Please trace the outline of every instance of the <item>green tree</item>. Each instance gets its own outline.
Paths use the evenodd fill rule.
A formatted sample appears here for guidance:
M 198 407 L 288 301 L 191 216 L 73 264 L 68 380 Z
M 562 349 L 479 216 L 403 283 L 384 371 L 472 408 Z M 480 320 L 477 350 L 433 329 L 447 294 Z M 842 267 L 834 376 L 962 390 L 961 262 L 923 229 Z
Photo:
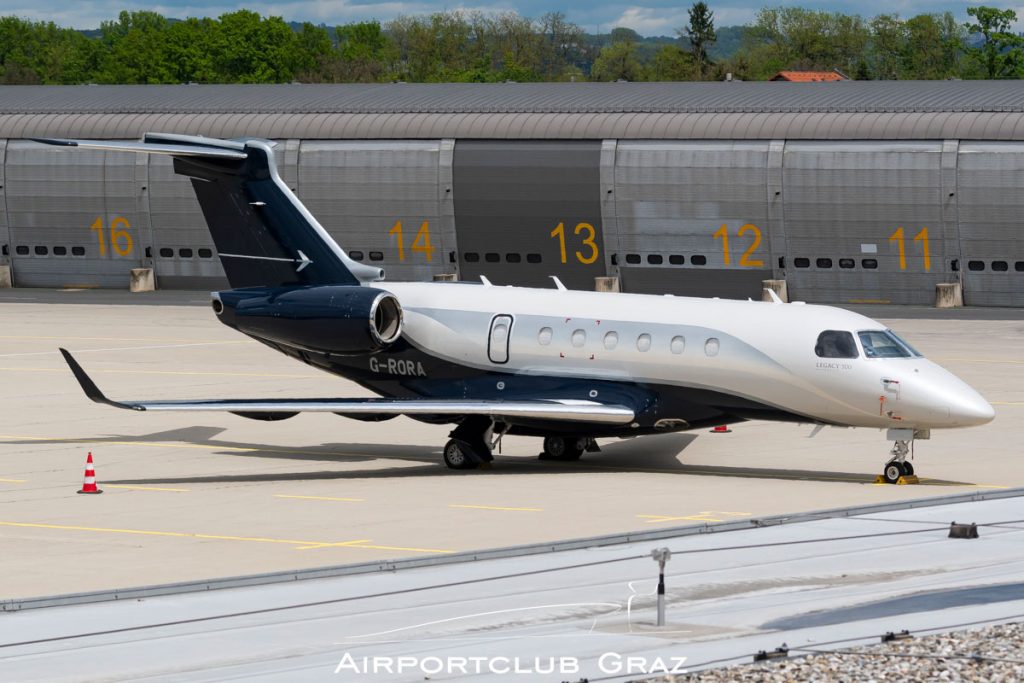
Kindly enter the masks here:
M 220 82 L 255 83 L 273 83 L 288 82 L 293 79 L 296 67 L 295 58 L 298 52 L 296 35 L 280 16 L 263 19 L 258 13 L 247 10 L 239 10 L 219 17 L 220 29 L 217 33 L 217 42 L 213 47 L 213 63 Z
M 961 56 L 965 39 L 965 29 L 957 23 L 951 12 L 940 14 L 925 14 L 916 16 L 906 21 L 907 40 L 904 61 L 904 72 L 908 78 L 921 79 L 943 79 L 959 77 L 962 71 Z
M 1016 21 L 1016 13 L 1012 10 L 1001 10 L 991 7 L 980 6 L 967 8 L 968 15 L 974 18 L 974 22 L 969 22 L 964 26 L 971 34 L 980 34 L 984 40 L 980 47 L 966 47 L 966 53 L 982 66 L 985 79 L 1017 78 L 1024 59 L 1024 38 L 1011 32 L 1011 27 Z
M 223 81 L 218 72 L 215 63 L 215 53 L 223 42 L 220 35 L 221 27 L 217 20 L 209 18 L 189 18 L 183 21 L 174 23 L 169 26 L 165 45 L 165 53 L 172 76 L 170 81 L 180 83 L 215 83 Z
M 384 33 L 379 22 L 371 21 L 345 25 L 335 28 L 338 39 L 337 53 L 339 58 L 337 73 L 343 82 L 376 82 L 382 80 L 388 72 L 392 44 Z
M 296 44 L 297 52 L 294 58 L 296 75 L 297 79 L 304 82 L 321 82 L 325 80 L 330 63 L 334 56 L 334 47 L 327 29 L 322 26 L 316 26 L 309 22 L 304 22 L 297 33 L 296 38 Z
M 602 48 L 594 61 L 591 72 L 591 80 L 600 81 L 642 81 L 646 79 L 646 74 L 644 66 L 637 56 L 636 32 L 629 29 L 617 28 L 612 30 L 612 43 Z
M 676 32 L 681 36 L 685 36 L 689 43 L 691 55 L 696 66 L 696 72 L 698 79 L 703 79 L 710 63 L 708 51 L 717 40 L 714 24 L 714 14 L 709 9 L 706 3 L 700 0 L 689 9 L 689 22 L 688 26 Z
M 692 80 L 697 76 L 696 65 L 692 54 L 675 45 L 666 44 L 661 46 L 656 52 L 651 63 L 651 79 L 659 81 L 683 81 Z
M 791 7 L 761 9 L 754 25 L 750 27 L 745 38 L 744 59 L 750 64 L 752 77 L 766 78 L 783 69 L 819 70 L 839 69 L 847 73 L 855 73 L 868 48 L 871 35 L 868 27 L 860 16 Z
M 107 83 L 155 84 L 173 82 L 173 76 L 165 51 L 169 23 L 161 14 L 149 11 L 121 11 L 116 21 L 101 22 L 100 43 L 104 48 L 96 76 L 97 81 Z

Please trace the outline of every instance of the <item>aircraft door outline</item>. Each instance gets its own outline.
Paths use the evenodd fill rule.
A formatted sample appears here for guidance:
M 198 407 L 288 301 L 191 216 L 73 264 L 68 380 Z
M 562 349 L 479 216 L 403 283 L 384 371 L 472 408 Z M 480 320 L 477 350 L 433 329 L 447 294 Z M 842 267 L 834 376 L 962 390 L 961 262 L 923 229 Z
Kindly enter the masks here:
M 497 364 L 506 364 L 509 360 L 509 348 L 511 336 L 511 330 L 513 323 L 513 316 L 506 314 L 498 314 L 493 317 L 489 328 L 487 352 L 490 361 Z

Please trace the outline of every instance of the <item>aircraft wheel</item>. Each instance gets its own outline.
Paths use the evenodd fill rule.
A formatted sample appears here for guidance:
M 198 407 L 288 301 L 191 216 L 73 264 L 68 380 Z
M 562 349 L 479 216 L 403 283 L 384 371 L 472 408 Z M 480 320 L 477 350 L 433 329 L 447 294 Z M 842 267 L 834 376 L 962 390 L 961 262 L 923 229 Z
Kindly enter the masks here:
M 475 468 L 479 463 L 479 459 L 466 442 L 456 439 L 450 439 L 446 444 L 443 451 L 443 458 L 445 463 L 449 468 L 458 470 Z
M 899 478 L 905 474 L 904 468 L 898 461 L 891 461 L 885 465 L 883 472 L 883 476 L 886 482 L 890 484 L 896 484 Z
M 913 464 L 905 460 L 903 464 L 904 472 L 905 476 L 910 476 L 914 475 L 914 469 Z
M 571 437 L 546 437 L 543 442 L 544 446 L 544 455 L 546 459 L 565 460 L 579 460 L 585 450 L 586 444 L 586 439 Z

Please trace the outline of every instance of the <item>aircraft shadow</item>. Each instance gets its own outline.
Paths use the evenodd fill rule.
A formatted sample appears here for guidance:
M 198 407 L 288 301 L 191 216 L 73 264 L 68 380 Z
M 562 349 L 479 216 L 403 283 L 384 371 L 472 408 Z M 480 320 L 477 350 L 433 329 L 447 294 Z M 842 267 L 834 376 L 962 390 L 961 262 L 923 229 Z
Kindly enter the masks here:
M 251 458 L 344 464 L 390 460 L 403 461 L 408 464 L 370 469 L 330 470 L 108 480 L 111 484 L 182 484 L 408 478 L 412 477 L 496 475 L 503 476 L 550 474 L 646 472 L 678 475 L 728 477 L 844 483 L 873 483 L 876 475 L 864 473 L 686 464 L 680 456 L 698 438 L 698 434 L 682 433 L 641 437 L 603 443 L 601 453 L 586 453 L 580 461 L 542 461 L 532 457 L 497 455 L 493 466 L 484 472 L 448 470 L 441 461 L 440 446 L 397 444 L 324 443 L 318 446 L 290 448 L 283 446 L 217 439 L 224 429 L 219 427 L 194 426 L 141 435 L 111 435 L 98 438 L 0 441 L 4 444 L 56 444 L 79 443 L 91 445 L 108 443 L 122 445 L 126 442 L 195 444 L 209 448 L 209 453 L 218 457 Z M 923 479 L 921 484 L 935 486 L 970 486 L 969 482 Z

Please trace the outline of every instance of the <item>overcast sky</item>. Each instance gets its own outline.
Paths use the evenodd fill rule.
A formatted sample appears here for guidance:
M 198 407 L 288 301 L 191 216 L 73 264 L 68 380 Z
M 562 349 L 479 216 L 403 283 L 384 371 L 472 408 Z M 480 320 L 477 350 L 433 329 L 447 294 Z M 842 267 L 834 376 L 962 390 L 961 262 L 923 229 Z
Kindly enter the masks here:
M 687 21 L 687 8 L 693 0 L 682 3 L 665 0 L 639 0 L 639 4 L 617 0 L 567 0 L 557 3 L 547 0 L 496 0 L 497 4 L 483 4 L 483 0 L 466 0 L 465 4 L 440 0 L 412 0 L 375 3 L 364 0 L 287 0 L 236 2 L 229 0 L 167 0 L 157 3 L 134 2 L 127 0 L 0 0 L 0 15 L 14 15 L 35 20 L 51 20 L 63 26 L 78 28 L 97 28 L 102 20 L 115 18 L 121 9 L 149 9 L 174 18 L 216 16 L 245 7 L 265 15 L 279 15 L 290 21 L 308 21 L 333 25 L 368 19 L 388 20 L 402 14 L 416 14 L 458 9 L 492 11 L 513 10 L 524 16 L 535 18 L 549 11 L 561 11 L 590 33 L 607 32 L 615 26 L 629 27 L 644 35 L 670 35 Z M 788 4 L 860 14 L 866 17 L 894 11 L 904 17 L 924 13 L 951 11 L 958 19 L 965 20 L 967 3 L 946 2 L 942 0 L 834 0 L 830 2 L 772 2 L 745 4 L 736 0 L 710 1 L 709 5 L 714 12 L 717 27 L 751 22 L 760 6 Z M 1024 18 L 1024 7 L 1015 7 L 1019 17 Z M 992 2 L 992 6 L 1013 7 Z M 1017 30 L 1024 29 L 1022 21 Z

